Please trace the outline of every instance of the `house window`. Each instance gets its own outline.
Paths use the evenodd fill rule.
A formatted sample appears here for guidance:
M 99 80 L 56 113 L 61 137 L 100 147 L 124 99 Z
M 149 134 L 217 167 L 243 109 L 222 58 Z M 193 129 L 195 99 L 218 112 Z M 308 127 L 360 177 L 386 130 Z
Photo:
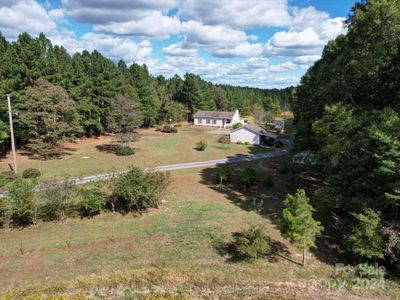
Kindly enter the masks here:
M 210 124 L 210 119 L 207 119 L 207 124 Z
M 213 119 L 212 122 L 214 125 L 218 122 L 217 121 L 216 119 Z
M 231 122 L 230 118 L 229 120 L 228 118 L 226 121 L 226 124 L 230 124 Z

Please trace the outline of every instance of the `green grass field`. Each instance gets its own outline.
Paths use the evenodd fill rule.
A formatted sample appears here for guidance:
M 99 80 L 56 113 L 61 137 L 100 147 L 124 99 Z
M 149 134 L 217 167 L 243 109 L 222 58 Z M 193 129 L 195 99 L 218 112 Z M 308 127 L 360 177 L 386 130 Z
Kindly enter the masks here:
M 103 136 L 97 139 L 78 140 L 75 144 L 66 144 L 66 153 L 62 158 L 44 161 L 30 158 L 20 150 L 18 157 L 19 173 L 21 174 L 27 168 L 38 168 L 42 173 L 41 180 L 48 180 L 58 176 L 69 176 L 76 177 L 96 174 L 104 172 L 124 170 L 133 165 L 148 167 L 184 162 L 200 161 L 235 156 L 245 154 L 253 154 L 271 150 L 264 148 L 253 146 L 230 144 L 226 145 L 216 142 L 220 136 L 207 133 L 213 128 L 205 128 L 192 126 L 184 123 L 183 126 L 178 128 L 179 132 L 175 134 L 171 134 L 158 132 L 153 129 L 140 129 L 141 139 L 131 145 L 136 149 L 136 154 L 132 156 L 121 157 L 107 151 L 107 145 L 113 145 L 112 136 Z M 199 151 L 195 150 L 196 143 L 202 139 L 207 141 L 209 147 L 204 151 Z M 12 162 L 9 156 L 7 159 L 0 159 L 0 171 L 8 170 L 7 164 Z
M 174 181 L 161 208 L 152 210 L 140 217 L 115 213 L 105 213 L 91 219 L 69 219 L 65 224 L 41 223 L 37 226 L 0 233 L 0 290 L 14 289 L 13 295 L 28 293 L 69 293 L 78 289 L 83 289 L 92 295 L 101 295 L 104 291 L 151 286 L 170 286 L 186 289 L 191 286 L 203 289 L 211 289 L 223 291 L 222 287 L 235 287 L 235 295 L 255 295 L 251 287 L 259 289 L 267 287 L 285 296 L 299 299 L 311 297 L 328 291 L 307 291 L 298 285 L 300 280 L 316 280 L 329 279 L 334 271 L 334 265 L 329 261 L 329 249 L 321 249 L 310 256 L 308 265 L 304 268 L 287 259 L 301 261 L 301 254 L 282 238 L 274 222 L 282 207 L 282 200 L 287 192 L 285 176 L 278 173 L 280 158 L 266 162 L 251 163 L 258 167 L 259 179 L 270 173 L 274 178 L 276 187 L 266 188 L 260 182 L 244 195 L 235 175 L 228 187 L 218 187 L 215 168 L 183 170 L 172 172 Z M 267 228 L 272 239 L 275 251 L 270 257 L 252 263 L 231 261 L 229 255 L 221 256 L 213 246 L 213 240 L 219 238 L 228 241 L 232 233 L 247 227 L 251 224 L 261 224 Z M 313 180 L 299 174 L 299 184 L 305 186 L 311 193 Z M 378 295 L 392 296 L 399 290 L 392 286 L 390 291 L 372 292 Z M 363 291 L 352 291 L 354 295 L 363 295 Z M 247 164 L 238 164 L 236 168 L 242 168 Z

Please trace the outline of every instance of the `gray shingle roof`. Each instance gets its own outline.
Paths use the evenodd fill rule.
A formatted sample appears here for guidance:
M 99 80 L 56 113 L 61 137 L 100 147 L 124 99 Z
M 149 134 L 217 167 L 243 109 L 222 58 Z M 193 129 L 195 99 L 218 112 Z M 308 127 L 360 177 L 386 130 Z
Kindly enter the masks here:
M 278 134 L 274 132 L 270 131 L 268 131 L 262 127 L 256 124 L 248 124 L 244 126 L 233 131 L 235 131 L 241 129 L 247 129 L 257 134 L 258 134 L 270 137 L 276 139 L 278 136 Z
M 192 116 L 195 118 L 217 118 L 232 119 L 235 113 L 235 112 L 214 111 L 198 111 Z

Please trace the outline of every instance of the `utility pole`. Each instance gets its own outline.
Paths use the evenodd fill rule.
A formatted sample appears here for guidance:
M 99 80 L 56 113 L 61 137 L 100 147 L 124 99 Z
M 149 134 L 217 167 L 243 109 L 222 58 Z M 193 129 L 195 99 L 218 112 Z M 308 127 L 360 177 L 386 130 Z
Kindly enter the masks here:
M 11 98 L 9 94 L 7 96 L 8 107 L 9 117 L 10 128 L 11 140 L 11 145 L 13 158 L 14 168 L 14 173 L 17 174 L 17 170 L 16 153 L 15 142 L 14 137 L 13 122 L 12 117 L 11 102 Z

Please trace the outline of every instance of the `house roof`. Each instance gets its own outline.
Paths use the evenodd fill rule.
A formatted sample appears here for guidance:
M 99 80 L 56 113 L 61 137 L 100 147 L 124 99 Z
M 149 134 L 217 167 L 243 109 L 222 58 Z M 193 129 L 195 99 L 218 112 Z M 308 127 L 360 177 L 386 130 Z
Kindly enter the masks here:
M 192 116 L 195 118 L 217 118 L 232 119 L 235 113 L 235 112 L 214 111 L 198 111 Z
M 274 132 L 270 131 L 268 131 L 262 127 L 256 124 L 248 124 L 244 126 L 237 129 L 233 130 L 233 132 L 242 129 L 246 129 L 256 134 L 257 134 L 273 138 L 274 139 L 278 138 L 278 134 Z

